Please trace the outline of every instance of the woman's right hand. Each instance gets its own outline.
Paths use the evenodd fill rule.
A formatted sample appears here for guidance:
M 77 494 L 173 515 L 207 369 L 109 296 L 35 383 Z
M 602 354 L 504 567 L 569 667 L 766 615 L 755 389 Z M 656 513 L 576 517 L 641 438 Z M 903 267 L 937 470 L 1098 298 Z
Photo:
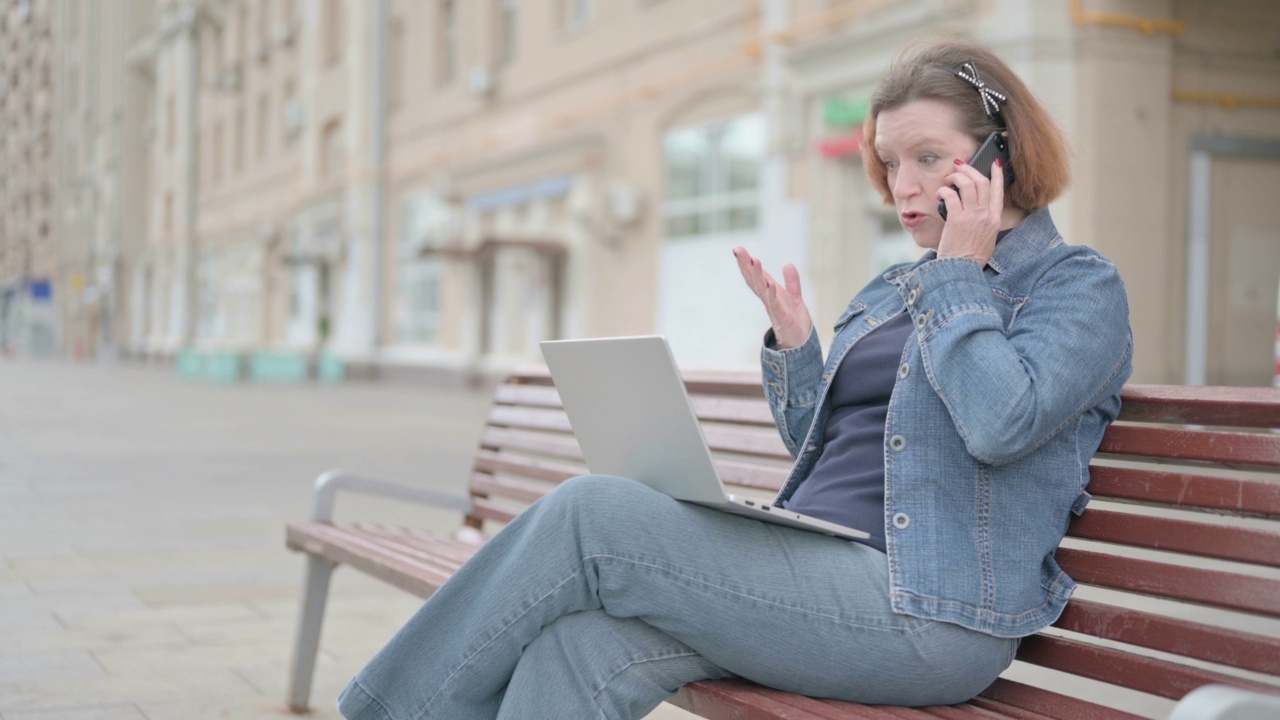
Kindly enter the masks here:
M 772 325 L 778 349 L 786 349 L 800 346 L 806 342 L 812 330 L 811 317 L 802 297 L 799 274 L 794 265 L 788 264 L 783 266 L 784 287 L 763 270 L 760 260 L 751 257 L 743 247 L 735 247 L 733 252 L 742 276 L 750 289 L 763 303 Z

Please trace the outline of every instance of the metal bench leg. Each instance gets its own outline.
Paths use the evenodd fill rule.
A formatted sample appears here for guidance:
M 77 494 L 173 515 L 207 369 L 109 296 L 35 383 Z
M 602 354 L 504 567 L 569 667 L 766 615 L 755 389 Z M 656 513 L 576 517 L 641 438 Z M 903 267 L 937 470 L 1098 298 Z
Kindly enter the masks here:
M 287 701 L 291 711 L 297 713 L 307 712 L 318 650 L 322 622 L 332 573 L 336 563 L 314 555 L 308 555 L 306 576 L 296 634 L 293 662 L 293 671 Z

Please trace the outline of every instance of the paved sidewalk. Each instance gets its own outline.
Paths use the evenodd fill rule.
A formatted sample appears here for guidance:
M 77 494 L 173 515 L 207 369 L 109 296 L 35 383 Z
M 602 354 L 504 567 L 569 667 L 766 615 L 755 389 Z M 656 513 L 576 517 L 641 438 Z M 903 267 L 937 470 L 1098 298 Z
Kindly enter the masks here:
M 283 522 L 306 515 L 312 479 L 325 470 L 340 465 L 403 481 L 462 488 L 489 398 L 468 391 L 404 384 L 263 387 L 198 385 L 180 382 L 170 371 L 128 366 L 79 366 L 62 363 L 0 362 L 0 720 L 230 720 L 286 717 L 283 702 L 303 561 L 283 547 Z M 339 718 L 331 703 L 346 682 L 420 604 L 416 599 L 344 568 L 335 575 L 315 685 L 315 718 Z M 372 517 L 451 529 L 457 523 L 452 514 L 346 497 L 339 502 L 339 517 Z M 693 717 L 665 705 L 650 720 Z

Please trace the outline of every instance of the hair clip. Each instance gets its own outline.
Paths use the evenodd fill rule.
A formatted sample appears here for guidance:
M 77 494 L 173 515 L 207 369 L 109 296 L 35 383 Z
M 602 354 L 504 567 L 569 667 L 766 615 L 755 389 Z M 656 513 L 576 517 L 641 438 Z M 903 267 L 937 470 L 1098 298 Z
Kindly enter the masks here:
M 1006 96 L 987 86 L 981 79 L 972 63 L 967 61 L 960 69 L 955 71 L 956 75 L 972 84 L 978 91 L 982 99 L 986 113 L 990 117 L 998 122 L 1001 126 L 1005 126 L 999 103 L 1008 101 Z

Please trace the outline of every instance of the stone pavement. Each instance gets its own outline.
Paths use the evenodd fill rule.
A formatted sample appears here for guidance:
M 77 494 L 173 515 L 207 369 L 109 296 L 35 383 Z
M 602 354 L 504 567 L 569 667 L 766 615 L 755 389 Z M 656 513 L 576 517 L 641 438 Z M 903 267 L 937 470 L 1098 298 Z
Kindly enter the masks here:
M 462 488 L 489 398 L 463 390 L 409 384 L 355 383 L 339 386 L 210 386 L 180 382 L 171 371 L 131 366 L 97 366 L 0 361 L 0 720 L 244 720 L 289 717 L 283 703 L 303 562 L 283 546 L 283 523 L 306 515 L 312 480 L 324 470 L 341 465 L 384 477 L 448 488 Z M 337 719 L 332 701 L 347 681 L 420 604 L 415 598 L 342 568 L 335 574 L 315 682 L 315 718 Z M 339 499 L 338 517 L 376 518 L 451 529 L 457 525 L 453 514 L 354 497 Z M 693 717 L 665 704 L 649 720 Z

